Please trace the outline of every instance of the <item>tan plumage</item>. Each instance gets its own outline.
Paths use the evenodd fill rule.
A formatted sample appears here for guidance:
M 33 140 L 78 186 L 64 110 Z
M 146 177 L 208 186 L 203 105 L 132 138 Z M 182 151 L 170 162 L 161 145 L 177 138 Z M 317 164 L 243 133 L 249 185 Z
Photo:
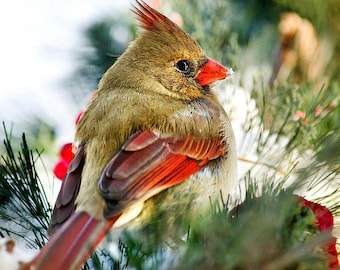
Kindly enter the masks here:
M 89 190 L 94 190 L 96 183 L 93 179 L 97 179 L 105 165 L 128 137 L 136 131 L 141 130 L 156 130 L 162 133 L 188 135 L 199 138 L 218 138 L 222 133 L 227 137 L 229 160 L 235 158 L 231 126 L 222 107 L 209 87 L 202 87 L 193 79 L 189 80 L 174 68 L 175 64 L 182 59 L 191 59 L 195 65 L 195 72 L 201 63 L 206 62 L 207 58 L 197 42 L 172 22 L 157 21 L 157 25 L 151 25 L 135 40 L 118 60 L 105 74 L 100 82 L 96 96 L 88 108 L 80 122 L 77 131 L 76 140 L 80 142 L 86 141 L 88 152 L 92 153 L 87 159 L 83 174 L 93 186 L 81 189 L 77 200 L 82 207 L 90 209 L 103 199 L 99 197 L 89 201 Z M 233 174 L 231 168 L 227 168 L 222 175 L 223 180 L 218 185 L 220 190 L 228 190 L 225 185 L 228 181 L 228 174 L 235 176 L 235 168 Z M 101 215 L 101 211 L 93 210 L 93 214 Z M 199 115 L 209 115 L 211 119 Z M 193 111 L 192 106 L 197 106 Z M 142 27 L 146 24 L 142 21 Z M 200 98 L 205 99 L 201 103 Z M 205 190 L 210 187 L 204 186 Z M 98 168 L 97 172 L 93 168 Z
M 229 76 L 227 69 L 206 56 L 196 41 L 163 15 L 154 10 L 144 3 L 137 1 L 139 7 L 134 10 L 143 29 L 139 36 L 109 70 L 104 75 L 99 84 L 98 89 L 79 122 L 75 137 L 78 144 L 78 151 L 60 192 L 52 218 L 51 231 L 56 234 L 37 260 L 38 268 L 61 266 L 65 269 L 80 266 L 91 251 L 88 244 L 94 248 L 103 237 L 98 231 L 104 232 L 109 226 L 120 226 L 127 223 L 139 226 L 147 223 L 155 209 L 162 212 L 163 219 L 158 221 L 170 224 L 175 221 L 174 215 L 197 214 L 204 207 L 209 207 L 209 200 L 220 200 L 220 192 L 226 198 L 230 186 L 236 175 L 236 158 L 234 137 L 228 117 L 209 86 L 215 81 Z M 68 232 L 76 237 L 74 247 L 65 250 L 65 258 L 61 259 L 54 254 L 53 248 L 62 248 L 62 242 L 54 239 L 67 237 Z M 53 264 L 44 257 L 53 257 L 59 264 Z M 77 236 L 77 230 L 86 232 Z M 179 208 L 188 212 L 178 212 Z

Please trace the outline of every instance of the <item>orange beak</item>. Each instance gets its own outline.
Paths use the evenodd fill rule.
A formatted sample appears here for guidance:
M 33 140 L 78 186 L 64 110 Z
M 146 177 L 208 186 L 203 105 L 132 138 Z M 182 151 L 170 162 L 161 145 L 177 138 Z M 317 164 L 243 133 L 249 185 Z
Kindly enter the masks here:
M 222 80 L 224 79 L 232 74 L 231 70 L 228 69 L 216 61 L 208 57 L 208 61 L 200 68 L 197 77 L 196 75 L 196 79 L 200 84 L 202 86 L 210 85 L 212 83 L 218 80 Z

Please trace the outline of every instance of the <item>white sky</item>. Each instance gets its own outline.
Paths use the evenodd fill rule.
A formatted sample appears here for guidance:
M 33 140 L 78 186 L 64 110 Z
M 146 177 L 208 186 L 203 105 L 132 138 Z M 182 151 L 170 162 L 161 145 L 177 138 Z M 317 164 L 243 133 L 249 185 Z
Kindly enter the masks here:
M 21 130 L 20 125 L 33 113 L 37 114 L 56 127 L 59 135 L 64 140 L 72 140 L 74 118 L 78 109 L 84 104 L 70 104 L 71 100 L 65 97 L 65 91 L 61 87 L 62 80 L 68 77 L 75 68 L 73 64 L 74 51 L 81 45 L 80 39 L 82 34 L 82 29 L 93 20 L 108 15 L 114 16 L 117 9 L 130 9 L 129 1 L 107 0 L 92 0 L 88 1 L 76 0 L 60 0 L 56 1 L 36 0 L 27 1 L 23 0 L 12 0 L 2 4 L 0 11 L 0 32 L 1 36 L 0 51 L 0 121 L 4 121 L 8 124 L 14 123 L 14 130 L 18 130 L 20 134 L 26 130 Z M 0 126 L 0 135 L 3 130 Z

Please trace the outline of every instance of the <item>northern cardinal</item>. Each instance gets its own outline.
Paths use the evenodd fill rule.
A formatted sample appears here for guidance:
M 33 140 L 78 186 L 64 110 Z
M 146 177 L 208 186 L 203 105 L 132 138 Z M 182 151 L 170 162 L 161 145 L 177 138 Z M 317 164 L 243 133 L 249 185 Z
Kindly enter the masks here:
M 221 194 L 226 197 L 230 183 L 235 178 L 236 168 L 236 152 L 233 132 L 226 113 L 211 89 L 211 84 L 230 75 L 230 70 L 206 56 L 196 41 L 166 17 L 143 2 L 136 0 L 137 6 L 133 10 L 137 17 L 143 30 L 137 38 L 103 76 L 91 101 L 78 123 L 75 138 L 77 145 L 77 151 L 63 183 L 53 211 L 50 227 L 51 238 L 28 267 L 32 269 L 77 269 L 84 263 L 112 226 L 116 227 L 143 219 L 153 207 L 169 211 L 169 216 L 174 215 L 171 209 L 182 207 L 185 201 L 193 211 L 197 211 L 212 200 L 220 200 Z

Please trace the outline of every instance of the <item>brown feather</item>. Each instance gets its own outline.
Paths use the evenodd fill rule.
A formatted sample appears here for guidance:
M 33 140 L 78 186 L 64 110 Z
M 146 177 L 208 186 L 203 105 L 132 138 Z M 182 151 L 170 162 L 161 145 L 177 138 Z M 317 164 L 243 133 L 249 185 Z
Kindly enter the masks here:
M 78 194 L 81 182 L 81 174 L 83 169 L 85 157 L 84 154 L 84 145 L 79 145 L 77 152 L 71 163 L 66 176 L 63 182 L 55 204 L 50 223 L 48 231 L 50 236 L 72 215 L 75 209 L 75 200 Z

